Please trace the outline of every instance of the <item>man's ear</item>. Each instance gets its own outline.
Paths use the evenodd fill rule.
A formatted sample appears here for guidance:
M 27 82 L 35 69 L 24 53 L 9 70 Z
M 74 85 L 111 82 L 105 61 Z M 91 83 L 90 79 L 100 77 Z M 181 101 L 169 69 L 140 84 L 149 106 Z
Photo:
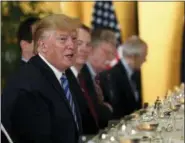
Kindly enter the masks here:
M 38 43 L 39 51 L 44 52 L 44 53 L 47 52 L 48 48 L 48 47 L 43 40 L 39 40 Z
M 22 51 L 27 47 L 28 43 L 27 41 L 23 40 L 20 41 L 20 46 L 22 50 Z

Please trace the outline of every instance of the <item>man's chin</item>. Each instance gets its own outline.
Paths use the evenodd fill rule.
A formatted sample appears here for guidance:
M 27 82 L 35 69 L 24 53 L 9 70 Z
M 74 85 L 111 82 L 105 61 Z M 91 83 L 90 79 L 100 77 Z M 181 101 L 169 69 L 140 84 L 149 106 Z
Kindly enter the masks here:
M 86 62 L 86 60 L 84 59 L 80 59 L 76 61 L 76 63 L 81 64 L 85 64 Z
M 67 61 L 67 63 L 66 61 L 64 65 L 63 65 L 65 69 L 69 68 L 70 67 L 75 63 L 71 61 Z

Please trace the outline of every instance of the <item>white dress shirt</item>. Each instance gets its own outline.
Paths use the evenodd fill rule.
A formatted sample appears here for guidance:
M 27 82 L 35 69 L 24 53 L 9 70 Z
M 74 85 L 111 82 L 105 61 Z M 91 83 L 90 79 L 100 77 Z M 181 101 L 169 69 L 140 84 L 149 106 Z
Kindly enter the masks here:
M 88 61 L 86 64 L 90 72 L 93 82 L 95 82 L 95 78 L 97 74 L 90 63 Z
M 29 61 L 23 57 L 21 57 L 21 60 L 27 63 Z
M 65 72 L 62 72 L 60 71 L 51 64 L 39 53 L 40 54 L 38 54 L 43 61 L 49 66 L 54 73 L 56 77 L 60 84 L 61 84 L 61 80 L 60 80 L 62 76 Z
M 79 73 L 77 69 L 75 68 L 77 67 L 71 66 L 70 68 L 77 79 Z

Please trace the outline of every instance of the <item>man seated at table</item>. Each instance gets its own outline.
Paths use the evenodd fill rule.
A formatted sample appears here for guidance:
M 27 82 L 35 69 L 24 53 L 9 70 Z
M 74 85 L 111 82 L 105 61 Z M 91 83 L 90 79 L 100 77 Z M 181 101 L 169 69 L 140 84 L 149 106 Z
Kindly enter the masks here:
M 99 120 L 100 128 L 106 127 L 108 124 L 108 120 L 110 120 L 110 116 L 104 116 L 109 114 L 105 114 L 106 112 L 112 115 L 112 110 L 113 112 L 112 106 L 108 103 L 104 101 L 104 96 L 101 88 L 99 84 L 99 76 L 98 78 L 99 73 L 106 69 L 110 61 L 115 57 L 116 49 L 116 43 L 117 41 L 114 32 L 111 31 L 106 29 L 96 29 L 92 31 L 91 36 L 91 43 L 92 49 L 88 57 L 86 64 L 84 64 L 80 72 L 80 75 L 83 79 L 85 87 L 86 85 L 86 90 L 91 98 L 93 98 L 94 102 L 99 102 L 98 105 L 101 105 L 105 107 L 103 108 L 97 108 L 97 112 L 98 116 L 103 117 L 98 119 L 101 119 Z
M 75 84 L 73 81 L 72 85 L 73 85 L 77 84 L 79 88 L 75 87 L 75 92 L 79 95 L 77 98 L 81 115 L 83 132 L 84 135 L 88 135 L 97 134 L 99 130 L 99 126 L 95 106 L 96 102 L 95 104 L 86 92 L 85 94 L 85 89 L 82 88 L 84 88 L 82 84 L 81 86 L 81 81 L 79 81 L 79 73 L 81 69 L 85 63 L 92 48 L 90 45 L 91 39 L 91 29 L 88 27 L 84 25 L 82 25 L 78 30 L 78 39 L 77 44 L 78 42 L 78 47 L 74 64 L 71 68 L 67 71 L 73 75 L 69 77 L 75 79 Z
M 77 79 L 80 86 L 82 95 L 84 100 L 78 98 L 79 105 L 82 112 L 81 111 L 82 116 L 82 120 L 83 130 L 85 134 L 93 134 L 98 132 L 100 128 L 103 128 L 107 126 L 107 121 L 111 118 L 112 110 L 111 106 L 107 103 L 105 103 L 102 99 L 102 97 L 98 98 L 97 92 L 94 86 L 94 80 L 92 80 L 91 74 L 86 64 L 89 54 L 92 53 L 94 47 L 92 47 L 91 42 L 91 32 L 89 28 L 83 25 L 78 31 L 78 52 L 77 50 L 76 60 L 73 67 L 71 67 L 72 70 L 74 74 Z M 112 36 L 112 32 L 102 29 L 101 31 L 107 34 Z M 103 43 L 103 39 L 100 39 L 99 43 Z M 97 35 L 95 36 L 99 36 L 101 35 Z M 100 56 L 100 57 L 104 58 L 101 56 Z M 101 96 L 103 95 L 98 95 Z
M 35 27 L 34 32 L 34 45 L 36 56 L 32 57 L 25 66 L 19 70 L 15 77 L 7 84 L 2 94 L 2 108 L 1 112 L 2 122 L 13 141 L 17 143 L 79 143 L 80 136 L 82 131 L 80 114 L 75 96 L 78 96 L 73 90 L 65 73 L 68 68 L 72 66 L 77 48 L 77 29 L 81 25 L 79 20 L 71 18 L 62 14 L 52 14 L 40 20 Z
M 136 84 L 137 79 L 138 75 L 135 75 L 139 72 L 134 72 L 141 68 L 142 64 L 146 61 L 147 51 L 147 45 L 143 40 L 136 36 L 131 36 L 131 37 L 127 39 L 123 45 L 121 45 L 122 51 L 122 57 L 118 63 L 111 69 L 100 74 L 101 79 L 105 78 L 106 80 L 106 84 L 109 83 L 109 87 L 110 85 L 112 91 L 110 93 L 110 88 L 104 89 L 109 91 L 105 92 L 107 93 L 108 102 L 112 105 L 114 110 L 113 115 L 113 119 L 118 119 L 126 115 L 130 114 L 136 110 L 140 109 L 142 106 L 142 98 L 139 91 L 139 85 Z M 102 86 L 104 84 L 105 80 L 100 80 Z

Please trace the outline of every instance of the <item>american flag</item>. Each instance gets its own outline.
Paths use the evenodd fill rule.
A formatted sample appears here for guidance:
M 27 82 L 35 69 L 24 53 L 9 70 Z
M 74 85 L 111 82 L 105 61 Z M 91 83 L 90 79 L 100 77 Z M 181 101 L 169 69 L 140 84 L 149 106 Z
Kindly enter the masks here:
M 121 36 L 120 27 L 118 23 L 116 15 L 114 6 L 112 2 L 113 1 L 96 1 L 94 7 L 92 17 L 92 29 L 101 28 L 105 28 L 110 29 L 114 31 L 117 39 L 118 45 L 116 46 L 118 46 L 122 43 Z M 119 54 L 117 52 L 117 57 L 112 61 L 110 66 L 112 67 L 113 66 L 118 62 L 119 58 Z

